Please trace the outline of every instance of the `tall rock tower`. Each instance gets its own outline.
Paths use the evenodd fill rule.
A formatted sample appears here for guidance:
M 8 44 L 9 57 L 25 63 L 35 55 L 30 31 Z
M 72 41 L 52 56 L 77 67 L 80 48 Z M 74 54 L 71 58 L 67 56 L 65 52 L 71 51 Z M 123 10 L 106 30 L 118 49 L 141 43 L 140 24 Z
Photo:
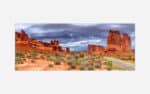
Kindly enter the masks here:
M 122 37 L 122 41 L 121 46 L 123 52 L 130 52 L 131 50 L 131 40 L 130 36 L 126 33 L 124 33 Z
M 109 53 L 120 52 L 120 54 L 128 53 L 132 53 L 131 44 L 131 40 L 130 36 L 126 33 L 125 33 L 121 36 L 120 32 L 116 30 L 110 30 L 107 38 L 107 44 L 106 51 L 107 51 L 111 52 Z
M 107 48 L 105 49 L 109 50 L 120 51 L 122 50 L 121 47 L 121 36 L 119 31 L 115 30 L 110 30 L 107 38 Z

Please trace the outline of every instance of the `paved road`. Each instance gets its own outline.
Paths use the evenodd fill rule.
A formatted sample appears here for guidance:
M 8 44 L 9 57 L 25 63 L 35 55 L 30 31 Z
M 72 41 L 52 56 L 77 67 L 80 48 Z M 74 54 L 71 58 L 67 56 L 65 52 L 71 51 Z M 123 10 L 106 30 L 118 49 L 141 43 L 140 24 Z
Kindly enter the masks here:
M 111 62 L 125 69 L 126 70 L 134 70 L 135 68 L 135 64 L 128 63 L 119 59 L 114 58 L 110 57 L 104 57 L 105 59 L 113 61 Z

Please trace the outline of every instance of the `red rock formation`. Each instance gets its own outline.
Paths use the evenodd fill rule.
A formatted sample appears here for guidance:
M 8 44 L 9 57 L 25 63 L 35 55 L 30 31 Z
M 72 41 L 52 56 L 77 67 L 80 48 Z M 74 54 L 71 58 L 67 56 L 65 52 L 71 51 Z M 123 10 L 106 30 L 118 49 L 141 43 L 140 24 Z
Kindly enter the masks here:
M 114 30 L 110 30 L 107 38 L 107 51 L 106 49 L 107 53 L 109 52 L 111 54 L 124 54 L 133 52 L 131 48 L 131 40 L 130 36 L 126 33 L 123 34 L 121 38 L 121 36 L 119 32 L 119 31 Z
M 16 41 L 20 40 L 21 41 L 27 41 L 29 38 L 27 34 L 26 34 L 24 30 L 21 30 L 21 32 L 16 32 Z
M 58 46 L 59 45 L 59 41 L 57 40 L 51 40 L 50 43 L 50 45 L 53 45 Z
M 66 51 L 63 51 L 61 46 L 60 45 L 58 40 L 51 40 L 50 43 L 46 43 L 41 41 L 39 41 L 35 39 L 29 38 L 27 34 L 26 34 L 24 30 L 20 31 L 22 32 L 17 32 L 15 33 L 16 39 L 16 50 L 20 49 L 21 50 L 25 50 L 29 51 L 32 50 L 30 51 L 35 50 L 41 51 L 54 52 L 65 52 L 69 53 L 70 51 L 70 49 L 68 48 L 66 48 Z
M 131 40 L 130 36 L 127 35 L 129 34 L 124 33 L 122 39 L 121 47 L 123 52 L 130 52 L 131 50 Z
M 63 51 L 61 46 L 60 45 L 58 40 L 51 40 L 49 44 L 49 47 L 52 47 L 52 51 L 55 52 L 62 52 Z
M 128 54 L 129 53 L 134 53 L 131 48 L 131 40 L 129 35 L 127 34 L 123 34 L 122 38 L 121 35 L 119 31 L 115 30 L 110 30 L 108 34 L 107 41 L 107 47 L 105 48 L 100 45 L 95 45 L 89 44 L 88 47 L 88 53 L 90 54 L 94 54 L 109 55 L 113 55 L 117 54 L 118 55 L 126 53 Z M 17 32 L 15 33 L 16 39 L 16 49 L 33 50 L 43 51 L 52 52 L 63 52 L 70 53 L 70 49 L 68 48 L 67 48 L 64 50 L 62 50 L 62 47 L 60 45 L 58 40 L 52 40 L 48 43 L 47 43 L 40 41 L 39 41 L 35 39 L 29 38 L 27 34 L 26 34 L 24 30 L 20 31 L 22 32 Z
M 109 50 L 113 50 L 112 49 L 117 51 L 121 51 L 122 50 L 121 47 L 121 36 L 119 31 L 115 30 L 110 30 L 107 38 L 107 48 L 105 49 Z
M 104 54 L 104 47 L 103 47 L 99 45 L 97 45 L 89 44 L 88 47 L 88 53 L 91 54 Z
M 70 53 L 70 49 L 68 48 L 66 48 L 65 51 L 66 53 Z
M 88 53 L 91 54 L 99 54 L 104 55 L 102 54 L 107 55 L 114 55 L 129 54 L 134 53 L 131 48 L 131 40 L 129 35 L 125 33 L 124 33 L 122 37 L 120 33 L 120 32 L 116 30 L 110 30 L 107 37 L 107 47 L 105 48 L 101 47 L 103 46 L 97 45 L 88 45 Z

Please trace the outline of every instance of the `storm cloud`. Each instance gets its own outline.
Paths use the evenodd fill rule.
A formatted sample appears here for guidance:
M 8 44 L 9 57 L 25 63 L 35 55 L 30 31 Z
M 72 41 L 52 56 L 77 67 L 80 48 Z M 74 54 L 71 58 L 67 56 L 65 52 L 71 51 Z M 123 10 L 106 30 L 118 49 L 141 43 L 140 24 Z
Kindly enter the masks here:
M 66 24 L 60 23 L 61 24 L 56 23 L 42 24 L 30 24 L 28 23 L 20 24 L 19 23 L 15 25 L 16 29 L 17 33 L 18 32 L 22 29 L 23 29 L 27 32 L 30 37 L 46 42 L 48 42 L 53 39 L 56 39 L 60 41 L 62 47 L 70 47 L 71 50 L 87 50 L 87 45 L 90 44 L 94 44 L 101 45 L 105 47 L 106 45 L 106 39 L 108 32 L 110 29 L 114 29 L 119 30 L 121 34 L 124 33 L 128 33 L 130 36 L 132 40 L 132 47 L 134 50 L 135 44 L 135 25 L 131 23 L 127 24 L 114 24 L 116 23 L 108 24 L 102 24 L 92 23 L 93 24 L 84 23 L 86 24 L 82 23 Z

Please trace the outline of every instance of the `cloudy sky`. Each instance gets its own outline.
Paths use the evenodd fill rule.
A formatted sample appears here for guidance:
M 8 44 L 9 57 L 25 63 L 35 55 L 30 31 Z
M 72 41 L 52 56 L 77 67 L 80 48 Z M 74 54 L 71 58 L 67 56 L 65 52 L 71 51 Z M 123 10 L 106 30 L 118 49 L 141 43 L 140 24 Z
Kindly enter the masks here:
M 109 24 L 89 23 L 79 23 L 67 24 L 59 23 L 61 24 L 55 23 L 43 24 L 19 23 L 15 25 L 16 32 L 20 32 L 21 29 L 23 29 L 27 32 L 30 37 L 46 42 L 48 42 L 52 39 L 56 39 L 59 40 L 62 47 L 69 47 L 72 51 L 87 50 L 87 45 L 90 44 L 94 44 L 101 45 L 105 47 L 106 47 L 106 38 L 108 34 L 109 29 L 114 29 L 119 30 L 121 34 L 126 33 L 128 33 L 130 36 L 132 40 L 132 47 L 134 50 L 135 44 L 135 28 L 134 24 Z

